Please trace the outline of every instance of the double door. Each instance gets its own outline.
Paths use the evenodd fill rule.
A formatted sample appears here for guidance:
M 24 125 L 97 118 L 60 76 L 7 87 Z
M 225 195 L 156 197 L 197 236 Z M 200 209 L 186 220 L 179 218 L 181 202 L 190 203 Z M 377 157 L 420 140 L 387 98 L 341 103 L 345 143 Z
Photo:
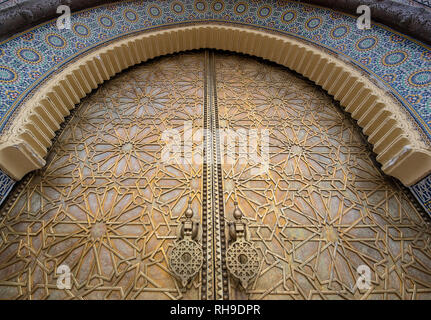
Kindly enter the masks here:
M 133 68 L 119 75 L 96 90 L 78 106 L 55 141 L 44 168 L 27 176 L 13 192 L 4 206 L 0 226 L 0 298 L 167 299 L 289 299 L 429 298 L 431 283 L 429 238 L 430 230 L 406 190 L 380 172 L 360 131 L 334 101 L 315 85 L 284 68 L 248 57 L 206 50 L 164 57 Z M 70 270 L 71 284 L 68 288 L 57 287 L 61 266 Z

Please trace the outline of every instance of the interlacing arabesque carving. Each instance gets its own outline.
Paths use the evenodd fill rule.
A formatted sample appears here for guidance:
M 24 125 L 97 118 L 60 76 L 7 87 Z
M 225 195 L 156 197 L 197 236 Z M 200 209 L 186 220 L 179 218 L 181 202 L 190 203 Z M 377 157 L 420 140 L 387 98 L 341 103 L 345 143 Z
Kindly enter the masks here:
M 49 154 L 46 165 L 39 174 L 34 174 L 19 195 L 9 211 L 0 217 L 0 298 L 5 299 L 50 299 L 57 298 L 96 299 L 198 299 L 200 290 L 199 276 L 190 284 L 187 292 L 183 292 L 168 266 L 168 253 L 177 237 L 178 229 L 189 199 L 194 212 L 200 213 L 202 200 L 201 187 L 202 166 L 190 163 L 164 163 L 161 159 L 161 150 L 164 145 L 161 136 L 165 129 L 177 128 L 182 131 L 184 121 L 192 121 L 196 130 L 202 125 L 203 74 L 203 54 L 185 54 L 149 63 L 122 74 L 101 87 L 82 103 Z M 56 270 L 61 265 L 67 265 L 71 271 L 71 290 L 58 290 Z M 202 150 L 194 147 L 194 152 L 201 157 Z
M 0 297 L 4 299 L 96 299 L 200 299 L 202 280 L 201 273 L 192 278 L 185 292 L 168 266 L 168 256 L 174 245 L 190 199 L 195 220 L 202 218 L 202 165 L 196 162 L 161 162 L 162 132 L 176 127 L 182 137 L 185 122 L 191 122 L 194 131 L 201 129 L 203 122 L 203 53 L 170 57 L 146 64 L 120 75 L 104 85 L 83 102 L 53 146 L 44 168 L 31 176 L 24 186 L 13 193 L 0 219 Z M 431 297 L 431 230 L 403 189 L 379 171 L 358 129 L 324 92 L 284 69 L 243 57 L 216 54 L 218 114 L 220 128 L 267 129 L 269 133 L 269 170 L 256 174 L 255 164 L 240 163 L 240 158 L 225 162 L 222 173 L 225 217 L 231 223 L 236 200 L 247 224 L 247 238 L 258 251 L 259 261 L 257 276 L 249 279 L 245 290 L 229 276 L 230 298 L 331 299 L 422 299 Z M 69 266 L 72 274 L 71 289 L 58 289 L 56 270 L 61 265 Z M 371 269 L 370 289 L 359 289 L 356 284 L 360 264 Z M 196 140 L 193 150 L 195 156 L 202 158 L 202 148 Z
M 239 207 L 247 218 L 251 242 L 258 248 L 261 259 L 258 274 L 245 291 L 238 285 L 231 287 L 231 298 L 274 299 L 431 299 L 431 232 L 423 218 L 416 210 L 404 191 L 392 180 L 384 176 L 376 166 L 359 130 L 325 93 L 313 85 L 280 68 L 238 56 L 217 57 L 218 98 L 220 123 L 232 130 L 258 128 L 269 130 L 269 171 L 258 175 L 251 170 L 259 164 L 241 163 L 239 157 L 231 166 L 227 148 L 224 155 L 223 180 L 226 217 L 233 222 L 234 203 L 238 200 Z M 358 289 L 356 282 L 360 275 L 357 270 L 363 264 L 371 270 L 371 281 L 369 289 Z

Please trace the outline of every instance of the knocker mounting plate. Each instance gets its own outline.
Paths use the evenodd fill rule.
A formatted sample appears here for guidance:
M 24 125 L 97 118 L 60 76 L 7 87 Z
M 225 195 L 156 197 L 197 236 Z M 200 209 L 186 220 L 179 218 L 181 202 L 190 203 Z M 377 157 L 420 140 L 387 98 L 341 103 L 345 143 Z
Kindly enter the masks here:
M 200 244 L 196 240 L 198 232 L 198 223 L 192 221 L 193 212 L 191 208 L 191 201 L 189 200 L 188 208 L 185 213 L 186 220 L 182 222 L 180 234 L 169 256 L 169 267 L 176 277 L 181 280 L 182 287 L 186 287 L 190 280 L 201 270 L 203 262 L 203 251 Z
M 235 203 L 235 210 L 233 215 L 236 221 L 230 224 L 229 233 L 231 238 L 234 242 L 230 244 L 226 254 L 227 263 L 227 267 L 229 271 L 234 277 L 240 281 L 242 287 L 246 289 L 250 281 L 251 280 L 256 277 L 259 269 L 259 256 L 258 251 L 252 243 L 246 240 L 246 227 L 245 223 L 241 221 L 242 213 L 239 209 L 237 203 Z
M 240 281 L 243 288 L 247 288 L 249 281 L 253 279 L 256 275 L 259 267 L 258 252 L 254 246 L 249 242 L 243 239 L 235 241 L 228 249 L 227 252 L 227 266 L 232 275 Z
M 196 242 L 190 239 L 184 239 L 177 242 L 172 250 L 170 257 L 169 263 L 170 267 L 173 272 L 181 281 L 183 286 L 186 286 L 189 280 L 193 278 L 200 270 L 202 268 L 203 260 L 203 254 L 201 246 Z

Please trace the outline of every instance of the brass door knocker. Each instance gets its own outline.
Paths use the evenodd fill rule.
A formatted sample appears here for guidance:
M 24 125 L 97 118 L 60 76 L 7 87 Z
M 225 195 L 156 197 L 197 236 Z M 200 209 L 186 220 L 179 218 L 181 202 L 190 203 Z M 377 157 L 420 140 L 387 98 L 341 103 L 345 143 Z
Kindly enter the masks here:
M 243 288 L 246 289 L 250 281 L 257 275 L 259 268 L 259 264 L 258 251 L 252 243 L 246 239 L 247 228 L 246 223 L 242 219 L 243 214 L 239 208 L 237 202 L 235 202 L 235 209 L 233 215 L 236 221 L 228 223 L 229 229 L 229 234 L 231 243 L 227 251 L 227 267 L 229 271 L 240 283 Z
M 183 215 L 187 218 L 182 223 L 179 236 L 169 256 L 169 267 L 176 277 L 180 280 L 184 289 L 194 276 L 201 270 L 203 262 L 203 252 L 200 244 L 196 241 L 200 223 L 192 221 L 193 213 L 191 206 L 191 200 L 189 200 L 187 209 Z

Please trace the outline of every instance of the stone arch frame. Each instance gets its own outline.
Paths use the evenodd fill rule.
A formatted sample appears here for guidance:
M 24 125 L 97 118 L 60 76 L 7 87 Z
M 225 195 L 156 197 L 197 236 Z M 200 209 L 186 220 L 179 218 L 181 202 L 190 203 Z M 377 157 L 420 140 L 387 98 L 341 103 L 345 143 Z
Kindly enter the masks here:
M 7 131 L 0 141 L 0 168 L 15 180 L 19 180 L 30 171 L 42 168 L 45 164 L 44 158 L 55 134 L 66 117 L 79 101 L 102 83 L 127 68 L 158 56 L 189 50 L 207 48 L 227 50 L 263 58 L 287 67 L 301 74 L 323 88 L 338 101 L 357 122 L 372 145 L 384 172 L 389 175 L 397 178 L 407 187 L 417 182 L 431 172 L 431 152 L 424 142 L 419 131 L 408 120 L 403 107 L 397 104 L 394 98 L 354 67 L 345 61 L 311 45 L 287 36 L 236 25 L 221 25 L 209 22 L 190 26 L 176 26 L 157 31 L 147 32 L 125 38 L 121 38 L 104 47 L 96 49 L 70 63 L 58 73 L 51 76 L 22 107 L 11 122 Z

